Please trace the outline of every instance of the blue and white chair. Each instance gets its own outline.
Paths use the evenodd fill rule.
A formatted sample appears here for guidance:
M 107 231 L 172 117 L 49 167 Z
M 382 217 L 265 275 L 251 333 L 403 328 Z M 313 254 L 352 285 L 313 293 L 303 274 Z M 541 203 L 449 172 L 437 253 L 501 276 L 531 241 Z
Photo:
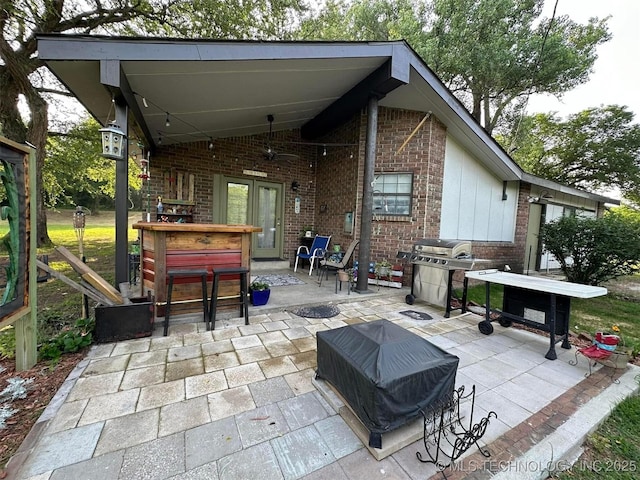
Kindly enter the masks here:
M 294 267 L 294 272 L 296 272 L 299 260 L 302 259 L 309 260 L 310 263 L 309 276 L 311 276 L 314 266 L 315 261 L 319 261 L 324 258 L 330 242 L 331 236 L 326 236 L 316 235 L 311 246 L 312 247 L 300 246 L 297 248 L 296 259 Z

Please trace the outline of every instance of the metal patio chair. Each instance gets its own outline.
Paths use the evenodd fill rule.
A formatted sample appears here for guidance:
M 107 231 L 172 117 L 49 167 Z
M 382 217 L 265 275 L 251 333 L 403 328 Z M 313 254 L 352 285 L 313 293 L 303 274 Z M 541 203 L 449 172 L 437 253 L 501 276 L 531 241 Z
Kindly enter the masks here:
M 350 262 L 355 250 L 359 243 L 359 239 L 357 240 L 353 240 L 342 257 L 340 261 L 335 261 L 331 260 L 331 257 L 324 259 L 320 260 L 320 286 L 322 282 L 322 277 L 330 270 L 338 271 L 336 270 L 346 269 Z
M 316 235 L 310 248 L 303 245 L 298 247 L 296 255 L 296 259 L 294 267 L 294 271 L 296 273 L 299 259 L 309 260 L 310 264 L 309 275 L 310 277 L 314 267 L 314 263 L 317 259 L 319 261 L 324 258 L 331 238 L 331 236 L 326 236 Z

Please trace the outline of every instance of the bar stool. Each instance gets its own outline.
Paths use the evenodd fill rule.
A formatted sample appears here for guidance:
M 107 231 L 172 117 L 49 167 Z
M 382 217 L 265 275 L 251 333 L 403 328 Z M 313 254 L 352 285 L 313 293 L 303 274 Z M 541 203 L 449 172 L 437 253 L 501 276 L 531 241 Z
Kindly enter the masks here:
M 209 317 L 207 299 L 207 277 L 208 273 L 207 269 L 188 269 L 180 270 L 176 269 L 167 271 L 168 279 L 168 288 L 164 322 L 164 336 L 167 336 L 169 323 L 171 302 L 174 279 L 177 278 L 191 278 L 200 277 L 202 286 L 202 296 L 204 320 L 206 323 L 206 329 L 209 330 Z
M 238 267 L 214 267 L 213 272 L 213 280 L 212 291 L 209 309 L 209 319 L 211 323 L 211 329 L 214 330 L 215 328 L 216 313 L 218 305 L 218 291 L 221 276 L 239 275 L 240 279 L 240 293 L 239 297 L 240 315 L 245 317 L 245 325 L 249 325 L 248 308 L 248 276 L 249 270 L 245 267 L 240 266 Z M 226 300 L 234 297 L 221 297 L 220 300 Z

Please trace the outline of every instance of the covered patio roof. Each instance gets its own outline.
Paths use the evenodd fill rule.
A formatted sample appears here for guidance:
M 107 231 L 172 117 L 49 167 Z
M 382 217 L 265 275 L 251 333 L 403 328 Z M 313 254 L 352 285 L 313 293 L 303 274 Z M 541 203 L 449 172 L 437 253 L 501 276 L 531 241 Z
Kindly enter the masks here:
M 522 179 L 522 171 L 404 41 L 380 42 L 265 42 L 50 35 L 38 36 L 39 56 L 59 79 L 102 125 L 113 119 L 112 98 L 124 98 L 130 109 L 130 131 L 152 148 L 161 140 L 163 145 L 255 134 L 268 131 L 267 115 L 274 114 L 274 131 L 300 128 L 304 140 L 316 141 L 366 106 L 368 98 L 372 95 L 379 97 L 379 106 L 431 112 L 445 124 L 451 134 L 502 180 L 512 181 Z

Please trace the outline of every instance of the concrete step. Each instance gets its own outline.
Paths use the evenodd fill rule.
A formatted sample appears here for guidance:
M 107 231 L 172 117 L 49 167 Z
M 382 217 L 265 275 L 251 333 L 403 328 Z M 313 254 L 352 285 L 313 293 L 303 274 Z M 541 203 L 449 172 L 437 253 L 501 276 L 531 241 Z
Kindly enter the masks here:
M 259 272 L 265 272 L 277 270 L 284 270 L 290 268 L 289 260 L 275 259 L 264 260 L 260 260 L 252 259 L 250 268 L 252 273 Z

